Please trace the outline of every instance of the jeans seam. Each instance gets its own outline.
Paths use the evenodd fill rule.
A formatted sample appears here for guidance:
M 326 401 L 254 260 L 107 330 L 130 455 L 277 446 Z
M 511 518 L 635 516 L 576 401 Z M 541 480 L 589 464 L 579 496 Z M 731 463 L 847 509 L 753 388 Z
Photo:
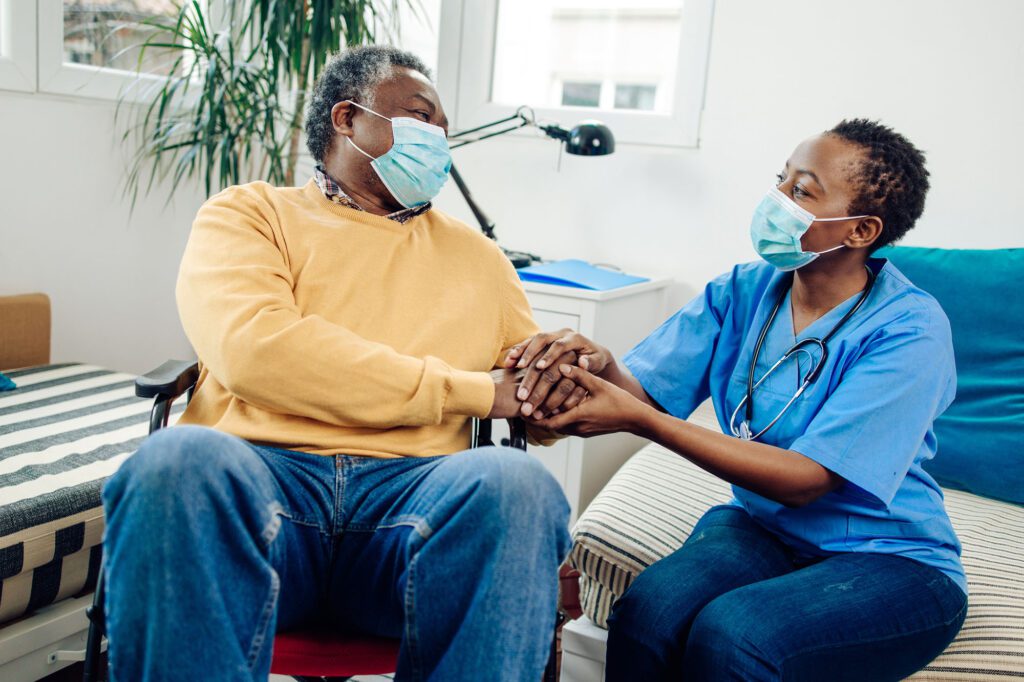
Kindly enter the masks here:
M 428 521 L 420 515 L 403 515 L 378 524 L 351 524 L 346 529 L 347 532 L 353 532 L 372 533 L 377 531 L 397 528 L 402 527 L 410 527 L 424 540 L 428 539 L 433 534 L 433 530 Z
M 270 519 L 264 527 L 260 535 L 264 547 L 268 548 L 276 537 L 280 530 L 282 522 L 281 518 L 288 518 L 290 519 L 280 503 L 275 500 L 269 505 Z
M 322 532 L 325 531 L 321 523 L 311 520 L 299 517 L 290 516 L 287 512 L 283 511 L 279 514 L 294 524 L 312 528 Z
M 418 563 L 418 553 L 412 559 L 407 570 L 407 577 L 404 598 L 405 615 L 403 647 L 407 650 L 411 679 L 416 680 L 423 680 L 419 649 L 419 644 L 415 614 L 415 573 Z
M 280 579 L 276 571 L 271 570 L 271 588 L 257 624 L 247 657 L 247 666 L 251 671 L 258 660 L 263 646 L 267 639 L 267 629 L 275 610 L 280 589 Z
M 346 483 L 346 470 L 350 464 L 348 459 L 336 456 L 335 463 L 336 461 L 335 472 L 336 472 L 335 485 L 334 513 L 333 515 L 331 532 L 332 536 L 336 536 L 343 524 L 340 523 L 343 509 Z

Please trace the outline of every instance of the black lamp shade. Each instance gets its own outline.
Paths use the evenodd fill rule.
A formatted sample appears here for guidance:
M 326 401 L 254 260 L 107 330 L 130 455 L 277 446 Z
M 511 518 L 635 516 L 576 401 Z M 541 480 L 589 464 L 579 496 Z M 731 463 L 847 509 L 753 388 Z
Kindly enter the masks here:
M 599 156 L 613 153 L 615 148 L 614 135 L 608 127 L 597 121 L 589 120 L 581 122 L 569 131 L 568 138 L 565 143 L 565 149 L 568 154 L 587 156 Z

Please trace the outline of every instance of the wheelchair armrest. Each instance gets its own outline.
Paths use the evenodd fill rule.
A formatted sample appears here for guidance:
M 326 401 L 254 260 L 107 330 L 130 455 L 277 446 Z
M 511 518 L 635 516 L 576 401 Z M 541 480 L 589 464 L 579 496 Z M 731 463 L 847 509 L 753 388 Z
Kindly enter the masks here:
M 158 396 L 164 396 L 173 399 L 183 394 L 197 382 L 199 374 L 198 363 L 191 361 L 168 360 L 157 368 L 136 378 L 135 389 L 136 396 L 144 398 L 154 398 Z
M 471 448 L 495 445 L 492 438 L 491 420 L 474 418 L 471 442 Z M 508 446 L 526 451 L 527 445 L 526 424 L 520 417 L 507 418 L 509 430 Z

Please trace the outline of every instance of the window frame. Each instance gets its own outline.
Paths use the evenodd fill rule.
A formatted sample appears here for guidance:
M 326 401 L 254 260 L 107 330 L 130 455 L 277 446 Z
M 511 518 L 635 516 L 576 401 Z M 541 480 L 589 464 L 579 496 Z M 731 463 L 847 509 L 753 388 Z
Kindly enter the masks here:
M 106 67 L 73 63 L 64 61 L 64 13 L 63 0 L 38 0 L 38 92 L 88 98 L 138 103 L 145 102 L 151 99 L 151 94 L 165 82 L 165 77 Z
M 682 10 L 679 50 L 672 103 L 669 113 L 636 110 L 575 107 L 538 107 L 527 101 L 520 104 L 532 106 L 538 118 L 558 121 L 565 126 L 575 125 L 582 114 L 589 118 L 598 118 L 612 129 L 618 143 L 691 148 L 698 148 L 710 49 L 714 0 L 685 0 Z M 440 24 L 440 48 L 438 64 L 438 84 L 445 102 L 451 109 L 452 130 L 464 130 L 512 115 L 518 106 L 490 102 L 491 85 L 497 34 L 498 0 L 442 0 Z
M 0 89 L 34 93 L 36 89 L 37 76 L 36 53 L 36 8 L 35 3 L 18 0 L 0 0 Z

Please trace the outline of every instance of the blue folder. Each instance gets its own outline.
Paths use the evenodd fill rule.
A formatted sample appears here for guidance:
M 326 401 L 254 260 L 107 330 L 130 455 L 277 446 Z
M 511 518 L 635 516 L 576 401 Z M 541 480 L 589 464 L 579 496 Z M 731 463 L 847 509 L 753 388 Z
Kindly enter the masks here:
M 595 266 L 579 259 L 568 259 L 522 268 L 518 270 L 521 281 L 534 282 L 599 291 L 609 290 L 650 280 L 647 278 L 634 276 Z

